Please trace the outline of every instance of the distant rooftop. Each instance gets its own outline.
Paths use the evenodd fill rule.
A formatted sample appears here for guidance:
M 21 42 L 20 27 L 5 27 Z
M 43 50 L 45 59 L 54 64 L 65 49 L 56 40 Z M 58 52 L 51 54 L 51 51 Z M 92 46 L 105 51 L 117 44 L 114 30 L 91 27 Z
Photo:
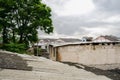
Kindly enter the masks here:
M 59 43 L 55 44 L 57 43 L 51 44 L 50 45 L 50 46 L 57 47 L 65 46 L 72 45 L 82 45 L 95 44 L 102 44 L 113 43 L 120 44 L 120 41 L 113 41 L 109 42 L 78 42 L 70 43 L 72 42 L 66 43 L 61 43 L 57 44 Z

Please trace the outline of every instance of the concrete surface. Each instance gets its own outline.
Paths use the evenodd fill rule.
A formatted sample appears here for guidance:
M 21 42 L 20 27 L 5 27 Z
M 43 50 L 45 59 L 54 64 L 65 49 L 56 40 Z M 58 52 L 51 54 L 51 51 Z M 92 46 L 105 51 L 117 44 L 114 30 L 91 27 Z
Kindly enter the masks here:
M 58 62 L 53 61 L 42 57 L 38 57 L 26 55 L 16 54 L 16 55 L 20 57 L 25 61 L 27 62 L 27 66 L 30 67 L 32 67 L 32 71 L 22 70 L 10 69 L 6 69 L 0 68 L 0 80 L 111 80 L 111 79 L 106 77 L 102 75 L 97 75 L 91 72 L 89 72 L 83 69 L 79 69 L 73 66 L 69 66 L 69 65 Z
M 14 53 L 0 50 L 0 67 L 3 68 L 12 69 L 25 70 L 32 70 L 32 67 L 28 67 L 27 64 L 28 63 L 24 60 L 22 60 L 24 59 L 16 54 L 18 53 Z

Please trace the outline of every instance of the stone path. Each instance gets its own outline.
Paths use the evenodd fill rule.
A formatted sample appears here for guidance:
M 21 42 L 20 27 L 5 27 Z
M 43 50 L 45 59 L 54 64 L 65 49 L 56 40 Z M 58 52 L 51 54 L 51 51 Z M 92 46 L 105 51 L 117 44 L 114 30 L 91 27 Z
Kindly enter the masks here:
M 83 69 L 79 69 L 73 66 L 69 66 L 69 65 L 58 62 L 52 61 L 48 59 L 42 57 L 38 57 L 26 55 L 19 55 L 21 54 L 17 55 L 23 58 L 23 59 L 27 61 L 28 66 L 32 67 L 32 71 L 19 70 L 11 69 L 0 69 L 0 80 L 112 80 L 102 75 L 97 75 L 93 73 L 86 71 Z

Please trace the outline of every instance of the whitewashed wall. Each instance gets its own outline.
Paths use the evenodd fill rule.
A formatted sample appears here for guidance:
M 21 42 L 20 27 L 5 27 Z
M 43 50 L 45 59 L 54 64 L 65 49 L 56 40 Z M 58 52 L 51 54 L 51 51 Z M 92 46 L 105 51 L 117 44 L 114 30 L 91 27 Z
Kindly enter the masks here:
M 70 46 L 71 45 L 67 46 L 61 47 L 58 48 L 58 52 L 59 56 L 56 57 L 60 59 L 57 60 L 65 62 L 75 62 L 85 64 L 107 64 L 120 63 L 120 45 L 116 44 L 117 45 L 76 45 L 72 46 L 74 45 Z

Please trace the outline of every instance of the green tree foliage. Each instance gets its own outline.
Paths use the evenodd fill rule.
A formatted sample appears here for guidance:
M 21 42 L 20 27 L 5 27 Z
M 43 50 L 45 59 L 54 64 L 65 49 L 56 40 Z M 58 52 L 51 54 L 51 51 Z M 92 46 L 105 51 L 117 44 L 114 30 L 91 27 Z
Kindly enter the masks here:
M 5 44 L 2 48 L 12 52 L 17 52 L 23 54 L 25 52 L 26 48 L 25 44 L 21 44 L 19 43 L 20 44 L 16 43 L 8 43 L 10 44 Z
M 38 39 L 38 35 L 36 34 L 38 34 L 37 30 L 40 29 L 44 31 L 44 32 L 49 34 L 53 32 L 53 29 L 51 17 L 51 9 L 46 5 L 42 3 L 41 4 L 41 0 L 0 0 L 0 30 L 2 34 L 3 44 L 17 43 L 24 44 L 22 43 L 26 44 L 27 47 L 29 42 L 31 42 L 32 43 L 37 41 Z

